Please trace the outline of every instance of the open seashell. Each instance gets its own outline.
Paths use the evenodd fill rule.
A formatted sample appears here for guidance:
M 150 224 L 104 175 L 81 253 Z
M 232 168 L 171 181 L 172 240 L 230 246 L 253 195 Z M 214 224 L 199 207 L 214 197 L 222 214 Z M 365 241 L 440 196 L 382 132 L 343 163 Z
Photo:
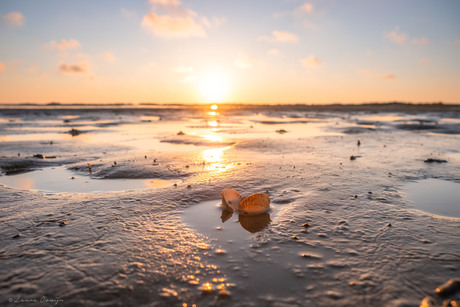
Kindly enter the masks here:
M 226 188 L 221 192 L 223 209 L 233 212 L 238 210 L 240 202 L 243 200 L 243 196 L 241 194 L 234 190 L 229 188 Z
M 238 209 L 240 213 L 241 214 L 252 215 L 256 215 L 264 213 L 269 209 L 270 200 L 269 196 L 264 193 L 255 193 L 243 199 L 239 204 Z

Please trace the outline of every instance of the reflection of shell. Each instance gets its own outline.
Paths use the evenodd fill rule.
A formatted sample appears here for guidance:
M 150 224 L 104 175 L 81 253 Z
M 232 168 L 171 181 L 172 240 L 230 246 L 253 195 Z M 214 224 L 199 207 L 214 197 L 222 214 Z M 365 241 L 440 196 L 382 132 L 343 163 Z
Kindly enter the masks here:
M 254 233 L 258 232 L 262 230 L 271 222 L 269 213 L 262 213 L 264 214 L 254 215 L 239 215 L 239 222 L 243 228 L 249 232 Z
M 241 201 L 243 198 L 241 194 L 234 190 L 229 188 L 225 188 L 221 193 L 222 199 L 222 204 L 224 209 L 232 212 L 237 210 Z
M 233 214 L 233 211 L 231 211 L 223 209 L 222 212 L 221 217 L 222 223 L 224 223 L 229 219 L 230 219 Z
M 256 193 L 247 197 L 240 202 L 238 209 L 241 215 L 242 214 L 255 215 L 264 213 L 265 212 L 269 209 L 270 200 L 269 196 L 263 193 Z

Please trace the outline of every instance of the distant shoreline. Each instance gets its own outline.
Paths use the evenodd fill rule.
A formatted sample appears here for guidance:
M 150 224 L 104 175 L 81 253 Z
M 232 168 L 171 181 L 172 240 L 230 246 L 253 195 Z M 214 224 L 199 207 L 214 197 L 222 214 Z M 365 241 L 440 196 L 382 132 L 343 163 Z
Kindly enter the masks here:
M 353 111 L 398 112 L 423 111 L 430 112 L 440 112 L 449 111 L 460 112 L 460 104 L 449 104 L 440 102 L 436 103 L 417 103 L 395 102 L 377 102 L 373 103 L 341 104 L 343 103 L 325 104 L 265 104 L 243 103 L 218 103 L 220 111 L 229 110 L 247 110 L 262 109 L 274 111 L 292 110 L 303 111 Z M 138 110 L 143 109 L 166 109 L 170 108 L 179 109 L 183 108 L 196 109 L 201 109 L 204 107 L 212 105 L 214 103 L 141 103 L 137 104 L 133 103 L 61 103 L 53 102 L 51 103 L 12 103 L 0 104 L 0 110 L 4 109 L 8 110 L 15 109 L 71 109 L 75 108 L 84 109 L 105 109 L 120 108 L 125 110 L 132 109 Z

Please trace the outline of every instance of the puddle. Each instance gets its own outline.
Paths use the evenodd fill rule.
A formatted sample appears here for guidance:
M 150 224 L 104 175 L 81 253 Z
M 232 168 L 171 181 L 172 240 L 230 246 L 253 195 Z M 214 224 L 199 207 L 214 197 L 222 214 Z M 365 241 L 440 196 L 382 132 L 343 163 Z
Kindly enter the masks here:
M 221 204 L 221 200 L 212 200 L 193 205 L 186 209 L 183 214 L 183 221 L 197 231 L 209 237 L 217 239 L 221 247 L 226 252 L 231 252 L 239 250 L 243 246 L 247 246 L 254 242 L 253 238 L 255 234 L 269 228 L 272 221 L 276 216 L 283 205 L 270 204 L 270 210 L 266 213 L 254 216 L 242 216 L 237 213 L 233 213 L 222 210 Z
M 83 193 L 91 193 L 112 192 L 134 190 L 139 190 L 167 185 L 172 185 L 174 182 L 170 180 L 150 179 L 92 179 L 91 177 L 79 175 L 69 170 L 64 166 L 58 166 L 14 175 L 0 176 L 0 184 L 12 188 L 27 190 L 54 192 Z
M 430 178 L 432 179 L 427 179 L 416 182 L 410 182 L 405 187 L 406 193 L 416 209 L 432 214 L 447 217 L 453 217 L 460 218 L 460 184 L 453 182 Z

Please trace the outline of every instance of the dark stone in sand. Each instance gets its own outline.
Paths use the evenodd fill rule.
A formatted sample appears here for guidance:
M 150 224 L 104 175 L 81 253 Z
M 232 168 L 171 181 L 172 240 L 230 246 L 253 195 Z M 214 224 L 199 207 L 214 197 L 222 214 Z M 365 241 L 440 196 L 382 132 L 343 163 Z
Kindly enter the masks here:
M 13 239 L 17 239 L 21 237 L 21 234 L 19 233 L 12 237 Z
M 432 158 L 428 158 L 423 161 L 426 163 L 447 163 L 447 160 Z
M 437 288 L 436 289 L 436 293 L 441 296 L 446 296 L 451 295 L 457 292 L 460 292 L 460 278 L 454 278 L 456 279 L 451 279 Z
M 279 134 L 284 134 L 288 132 L 289 131 L 287 131 L 283 129 L 279 129 L 279 130 L 274 131 Z
M 77 136 L 82 133 L 80 132 L 82 131 L 80 131 L 76 129 L 73 128 L 67 132 L 73 136 Z
M 186 134 L 182 131 L 180 131 L 176 134 L 179 135 L 184 135 Z

